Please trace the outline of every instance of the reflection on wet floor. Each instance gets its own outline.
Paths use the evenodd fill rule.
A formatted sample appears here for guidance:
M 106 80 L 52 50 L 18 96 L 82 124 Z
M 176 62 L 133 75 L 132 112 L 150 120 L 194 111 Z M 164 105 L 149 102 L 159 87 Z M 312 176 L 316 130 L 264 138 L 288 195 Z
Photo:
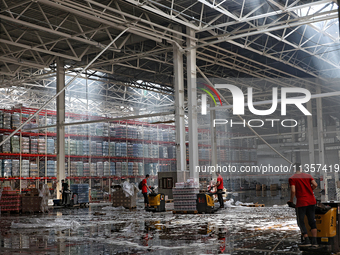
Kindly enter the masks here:
M 110 206 L 73 209 L 50 210 L 50 214 L 40 215 L 1 215 L 0 254 L 53 254 L 159 254 L 301 254 L 297 246 L 299 239 L 299 233 L 296 223 L 294 210 L 284 205 L 287 199 L 281 199 L 282 194 L 279 192 L 271 202 L 272 197 L 268 191 L 265 197 L 254 195 L 255 191 L 227 195 L 236 201 L 249 202 L 247 197 L 253 198 L 254 202 L 265 203 L 267 207 L 253 208 L 238 206 L 230 207 L 214 214 L 206 215 L 175 215 L 170 212 L 162 213 L 152 213 L 139 209 L 131 211 L 123 208 L 114 208 Z M 268 206 L 269 201 L 278 206 Z M 99 212 L 106 215 L 94 215 Z

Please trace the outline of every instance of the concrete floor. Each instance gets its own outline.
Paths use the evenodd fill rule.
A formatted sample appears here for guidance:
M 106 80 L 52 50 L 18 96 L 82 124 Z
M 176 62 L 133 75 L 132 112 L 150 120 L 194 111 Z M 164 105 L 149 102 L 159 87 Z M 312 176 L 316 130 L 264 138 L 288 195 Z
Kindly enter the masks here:
M 251 198 L 255 202 L 266 202 L 266 207 L 254 208 L 228 205 L 229 207 L 214 214 L 206 215 L 175 215 L 171 212 L 159 213 L 146 212 L 140 207 L 135 210 L 129 210 L 121 208 L 114 208 L 109 205 L 98 205 L 87 208 L 73 209 L 51 209 L 49 214 L 31 215 L 1 215 L 0 254 L 123 254 L 253 254 L 302 254 L 297 247 L 299 240 L 299 232 L 295 219 L 295 211 L 285 205 L 286 201 L 285 194 L 278 193 L 272 197 L 269 191 L 256 197 L 255 191 L 229 194 L 235 201 L 250 202 Z

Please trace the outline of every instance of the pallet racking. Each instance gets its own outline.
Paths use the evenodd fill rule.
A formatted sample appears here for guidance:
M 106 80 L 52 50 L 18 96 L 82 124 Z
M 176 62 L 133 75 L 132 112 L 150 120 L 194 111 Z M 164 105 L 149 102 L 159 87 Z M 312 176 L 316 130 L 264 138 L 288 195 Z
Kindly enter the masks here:
M 174 125 L 151 124 L 137 121 L 115 121 L 117 122 L 76 125 L 65 127 L 65 173 L 70 183 L 88 183 L 92 189 L 92 193 L 101 195 L 91 197 L 95 199 L 103 198 L 103 189 L 109 193 L 111 184 L 124 178 L 128 178 L 136 182 L 147 173 L 151 174 L 154 180 L 158 171 L 169 171 L 175 167 L 175 156 Z M 55 124 L 56 111 L 44 110 L 18 133 L 15 138 L 19 141 L 16 146 L 11 142 L 8 149 L 0 153 L 0 160 L 19 160 L 19 170 L 16 176 L 8 175 L 0 177 L 0 182 L 8 182 L 15 189 L 24 191 L 31 187 L 37 187 L 40 181 L 47 183 L 54 196 L 56 195 L 56 168 L 53 163 L 56 159 L 55 144 L 56 133 L 54 127 L 44 128 L 46 126 Z M 5 135 L 10 133 L 31 114 L 38 109 L 21 107 L 16 109 L 0 109 L 0 134 Z M 70 113 L 65 113 L 68 123 L 91 120 L 100 120 L 104 117 Z M 27 167 L 27 161 L 32 162 L 37 165 L 39 175 L 27 177 L 26 167 L 23 175 L 23 166 Z M 125 149 L 116 154 L 116 143 Z M 95 174 L 91 174 L 90 169 L 96 163 Z M 116 163 L 122 166 L 122 172 L 117 171 Z M 72 171 L 74 167 L 76 165 L 76 171 Z M 29 154 L 26 148 L 30 147 Z M 115 147 L 115 153 L 111 152 Z M 2 148 L 6 147 L 4 143 Z

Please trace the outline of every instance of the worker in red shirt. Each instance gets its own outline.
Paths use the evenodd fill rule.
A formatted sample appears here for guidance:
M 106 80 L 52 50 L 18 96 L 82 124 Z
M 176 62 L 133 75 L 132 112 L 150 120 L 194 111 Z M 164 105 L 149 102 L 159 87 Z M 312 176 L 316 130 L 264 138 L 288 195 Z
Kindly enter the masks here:
M 220 204 L 220 208 L 224 208 L 224 203 L 222 194 L 224 186 L 223 188 L 223 179 L 220 173 L 218 173 L 217 183 L 216 183 L 215 187 L 217 187 L 217 190 L 218 200 Z
M 145 208 L 151 207 L 149 203 L 147 191 L 150 190 L 148 191 L 152 192 L 150 188 L 149 188 L 147 184 L 147 180 L 149 179 L 149 175 L 148 173 L 145 177 L 145 179 L 143 179 L 142 184 L 142 193 L 144 197 Z
M 299 246 L 305 247 L 309 246 L 318 247 L 317 240 L 317 232 L 315 216 L 315 210 L 316 200 L 313 191 L 317 186 L 317 184 L 311 175 L 301 172 L 301 163 L 295 163 L 292 168 L 296 171 L 294 175 L 289 178 L 289 182 L 291 189 L 291 195 L 289 203 L 293 203 L 294 198 L 296 195 L 296 205 L 297 223 L 301 231 L 301 233 L 304 238 L 304 240 Z M 305 216 L 307 216 L 309 225 L 311 229 L 312 236 L 312 241 L 310 241 L 308 236 L 306 227 L 304 221 Z

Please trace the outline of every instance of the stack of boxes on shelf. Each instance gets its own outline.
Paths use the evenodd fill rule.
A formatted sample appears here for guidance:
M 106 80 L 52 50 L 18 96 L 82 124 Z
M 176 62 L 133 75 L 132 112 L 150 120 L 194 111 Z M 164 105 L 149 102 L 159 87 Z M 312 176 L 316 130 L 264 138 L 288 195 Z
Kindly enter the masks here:
M 31 138 L 30 141 L 30 148 L 31 154 L 38 154 L 38 139 L 34 138 Z
M 19 177 L 20 175 L 20 161 L 16 159 L 13 159 L 12 162 L 12 176 L 15 177 Z
M 90 176 L 90 164 L 88 163 L 84 163 L 83 166 L 83 175 L 86 176 Z
M 22 160 L 21 163 L 21 177 L 29 177 L 30 175 L 30 161 L 28 160 Z
M 30 152 L 30 138 L 28 137 L 21 137 L 21 152 L 24 153 L 29 154 Z
M 10 159 L 6 159 L 4 160 L 3 161 L 3 177 L 11 177 L 12 175 L 12 160 Z
M 137 158 L 140 160 L 148 159 L 167 158 L 171 159 L 175 158 L 175 146 L 162 143 L 160 145 L 157 141 L 173 142 L 175 138 L 174 130 L 151 127 L 149 125 L 143 126 L 134 126 L 127 124 L 94 123 L 85 125 L 71 126 L 67 127 L 66 132 L 75 135 L 94 136 L 87 138 L 75 137 L 71 135 L 65 139 L 65 148 L 66 154 L 78 156 L 85 156 L 83 155 L 110 157 L 121 157 L 123 162 L 116 162 L 118 159 L 109 159 L 102 162 L 95 157 L 93 166 L 89 163 L 84 162 L 78 165 L 70 164 L 71 176 L 108 176 L 112 175 L 119 176 L 127 175 L 134 176 L 147 174 L 156 175 L 158 171 L 168 171 L 170 165 L 171 170 L 176 164 L 166 163 L 159 165 L 159 163 L 139 162 L 128 161 L 128 158 Z M 55 128 L 41 128 L 42 129 L 27 132 L 48 133 L 43 136 L 40 134 L 35 135 L 23 133 L 20 142 L 20 136 L 16 135 L 1 146 L 1 152 L 6 153 L 38 154 L 42 155 L 55 155 L 56 151 L 56 147 L 55 136 L 49 133 L 57 131 Z M 56 166 L 52 159 L 47 161 L 43 158 L 27 161 L 21 165 L 22 173 L 18 165 L 17 159 L 7 158 L 2 158 L 0 164 L 2 168 L 0 176 L 11 177 L 11 176 L 34 177 L 43 176 L 56 177 Z M 18 108 L 12 113 L 4 111 L 0 111 L 0 128 L 11 129 L 18 127 L 23 119 L 30 116 L 26 113 L 20 113 Z M 25 129 L 40 126 L 51 125 L 56 123 L 56 117 L 45 115 L 25 125 Z M 104 137 L 110 137 L 114 139 L 135 139 L 140 141 L 112 141 Z M 8 134 L 0 134 L 0 141 L 6 138 Z M 71 122 L 80 120 L 76 117 L 71 117 Z M 64 172 L 68 173 L 67 164 Z M 145 145 L 143 140 L 148 141 Z
M 199 192 L 199 183 L 194 181 L 193 179 L 188 179 L 187 182 L 180 182 L 176 183 L 174 188 L 172 189 L 174 202 L 174 210 L 181 211 L 195 211 L 196 209 L 196 205 L 197 195 Z
M 30 170 L 29 168 L 30 173 L 30 177 L 37 177 L 39 176 L 38 165 L 34 162 L 30 162 Z
M 47 160 L 46 164 L 45 165 L 45 161 L 40 161 L 39 164 L 39 177 L 45 177 L 43 176 L 52 177 L 56 177 L 57 172 L 56 161 L 51 160 Z
M 11 153 L 11 142 L 9 138 L 1 147 L 1 152 L 4 153 Z M 5 140 L 8 136 L 9 135 L 1 135 L 0 139 L 1 141 L 1 142 Z
M 12 153 L 20 153 L 20 140 L 19 136 L 13 135 L 15 136 L 12 136 L 10 140 L 11 140 L 11 149 Z
M 3 128 L 6 129 L 11 129 L 11 113 L 5 112 L 3 115 Z

